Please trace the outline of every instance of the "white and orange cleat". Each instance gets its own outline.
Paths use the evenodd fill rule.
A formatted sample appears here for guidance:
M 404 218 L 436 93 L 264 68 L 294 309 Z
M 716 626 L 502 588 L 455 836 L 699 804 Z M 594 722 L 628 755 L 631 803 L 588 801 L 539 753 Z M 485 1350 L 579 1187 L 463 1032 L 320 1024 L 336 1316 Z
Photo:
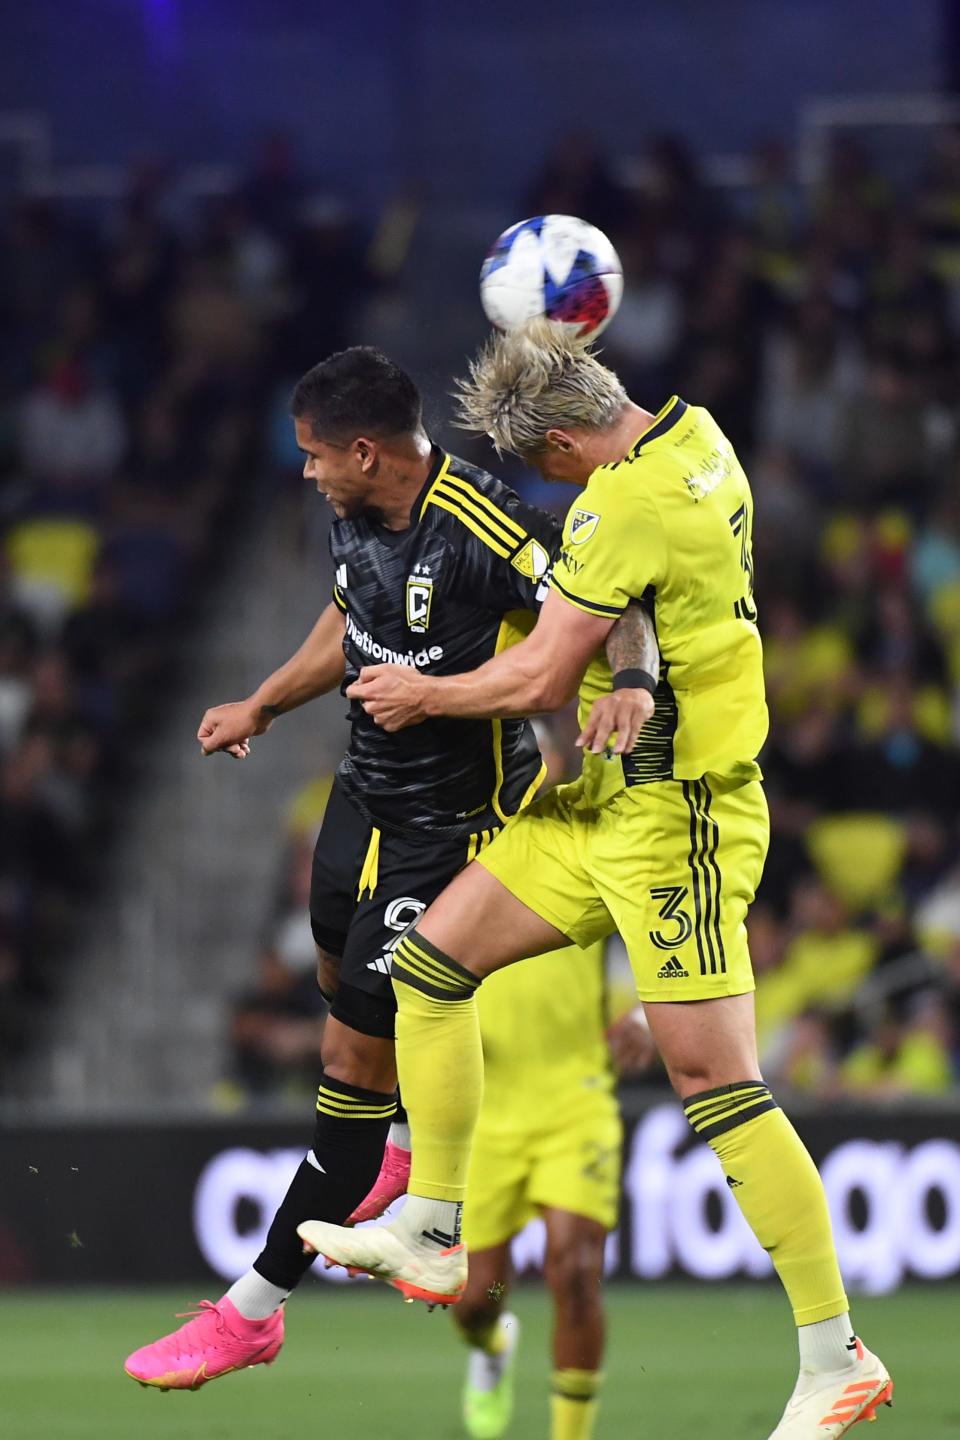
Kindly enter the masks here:
M 282 1346 L 284 1337 L 283 1306 L 264 1320 L 247 1320 L 225 1295 L 217 1304 L 204 1299 L 183 1326 L 134 1352 L 125 1361 L 125 1373 L 141 1384 L 162 1390 L 181 1389 L 192 1390 L 229 1373 L 255 1365 L 272 1363 Z
M 406 1194 L 411 1168 L 411 1152 L 401 1148 L 388 1141 L 386 1145 L 380 1171 L 371 1190 L 344 1223 L 351 1226 L 379 1218 L 395 1200 Z
M 465 1288 L 468 1268 L 466 1247 L 462 1243 L 440 1249 L 432 1243 L 417 1244 L 399 1223 L 355 1229 L 318 1221 L 305 1221 L 296 1228 L 306 1251 L 313 1251 L 325 1257 L 329 1263 L 343 1266 L 352 1272 L 366 1272 L 397 1288 L 407 1301 L 420 1300 L 430 1305 L 449 1306 L 458 1302 Z
M 857 1361 L 846 1370 L 821 1373 L 802 1371 L 779 1424 L 768 1440 L 826 1440 L 838 1440 L 860 1421 L 875 1421 L 877 1408 L 882 1404 L 892 1406 L 893 1383 L 883 1363 L 857 1339 Z

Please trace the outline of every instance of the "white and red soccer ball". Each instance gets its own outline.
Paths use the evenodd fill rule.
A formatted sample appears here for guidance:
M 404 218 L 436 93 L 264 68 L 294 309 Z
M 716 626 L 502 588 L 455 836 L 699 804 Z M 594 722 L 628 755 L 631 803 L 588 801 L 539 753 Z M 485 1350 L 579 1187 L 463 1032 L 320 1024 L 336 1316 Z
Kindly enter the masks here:
M 512 331 L 540 315 L 563 325 L 583 340 L 599 335 L 616 313 L 623 293 L 622 263 L 609 239 L 599 229 L 576 217 L 561 215 L 531 217 L 509 228 L 498 238 L 485 259 L 480 276 L 481 301 L 488 320 L 500 330 Z

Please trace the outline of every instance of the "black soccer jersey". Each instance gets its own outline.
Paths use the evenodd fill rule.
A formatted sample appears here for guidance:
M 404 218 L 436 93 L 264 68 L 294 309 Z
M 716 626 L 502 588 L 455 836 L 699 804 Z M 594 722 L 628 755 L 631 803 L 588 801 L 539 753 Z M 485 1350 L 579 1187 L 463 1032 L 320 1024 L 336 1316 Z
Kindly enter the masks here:
M 545 578 L 559 547 L 562 526 L 554 518 L 522 502 L 511 489 L 487 473 L 434 447 L 434 464 L 412 511 L 409 529 L 391 532 L 365 516 L 334 522 L 329 540 L 335 570 L 334 601 L 345 614 L 346 689 L 364 664 L 393 662 L 438 675 L 472 670 L 497 653 L 509 631 L 508 612 L 538 609 L 546 592 Z M 353 802 L 378 828 L 468 837 L 500 826 L 521 807 L 538 782 L 542 762 L 528 721 L 435 719 L 396 733 L 387 733 L 355 702 L 351 708 L 351 740 L 338 774 Z

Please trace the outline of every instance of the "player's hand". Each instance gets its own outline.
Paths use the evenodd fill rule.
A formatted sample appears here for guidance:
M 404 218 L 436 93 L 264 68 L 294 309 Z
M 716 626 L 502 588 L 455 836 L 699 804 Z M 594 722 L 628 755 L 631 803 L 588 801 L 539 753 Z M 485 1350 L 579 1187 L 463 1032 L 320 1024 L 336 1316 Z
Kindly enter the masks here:
M 246 759 L 250 752 L 250 740 L 252 736 L 264 733 L 272 722 L 272 718 L 260 716 L 259 709 L 248 701 L 229 703 L 206 710 L 196 735 L 203 755 L 208 756 L 218 752 L 224 752 L 237 759 Z
M 642 727 L 654 714 L 654 697 L 645 689 L 622 688 L 600 697 L 593 703 L 588 721 L 575 742 L 577 746 L 596 754 L 606 751 L 613 755 L 621 755 L 632 751 Z
M 618 1076 L 641 1073 L 649 1068 L 656 1056 L 657 1052 L 641 1006 L 639 1005 L 611 1025 L 607 1031 L 607 1040 L 613 1064 Z
M 423 698 L 429 679 L 410 667 L 389 664 L 362 667 L 357 680 L 346 689 L 347 698 L 360 701 L 365 711 L 375 722 L 391 733 L 421 722 L 428 717 Z

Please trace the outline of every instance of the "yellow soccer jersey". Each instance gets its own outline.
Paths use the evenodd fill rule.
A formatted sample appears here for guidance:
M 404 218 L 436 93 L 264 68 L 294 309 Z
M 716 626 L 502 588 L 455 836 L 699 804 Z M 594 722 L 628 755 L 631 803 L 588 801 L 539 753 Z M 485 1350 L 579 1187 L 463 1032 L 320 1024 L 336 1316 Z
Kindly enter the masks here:
M 622 460 L 596 469 L 565 522 L 563 548 L 551 582 L 567 601 L 594 615 L 619 616 L 630 600 L 644 599 L 653 612 L 661 655 L 661 677 L 654 716 L 644 728 L 633 752 L 621 763 L 584 755 L 585 799 L 596 804 L 626 785 L 666 779 L 694 780 L 709 772 L 750 780 L 761 775 L 755 761 L 767 733 L 761 646 L 752 591 L 752 499 L 748 482 L 731 445 L 707 411 L 674 397 Z M 580 691 L 581 721 L 596 698 L 612 688 L 609 664 L 599 656 L 590 666 Z
M 477 993 L 485 1067 L 485 1080 L 482 1122 L 484 1128 L 527 1129 L 541 1113 L 555 1114 L 559 1096 L 567 1106 L 575 1094 L 612 1090 L 613 1082 L 606 1039 L 604 948 L 602 941 L 585 949 L 574 945 L 520 962 L 487 978 Z

